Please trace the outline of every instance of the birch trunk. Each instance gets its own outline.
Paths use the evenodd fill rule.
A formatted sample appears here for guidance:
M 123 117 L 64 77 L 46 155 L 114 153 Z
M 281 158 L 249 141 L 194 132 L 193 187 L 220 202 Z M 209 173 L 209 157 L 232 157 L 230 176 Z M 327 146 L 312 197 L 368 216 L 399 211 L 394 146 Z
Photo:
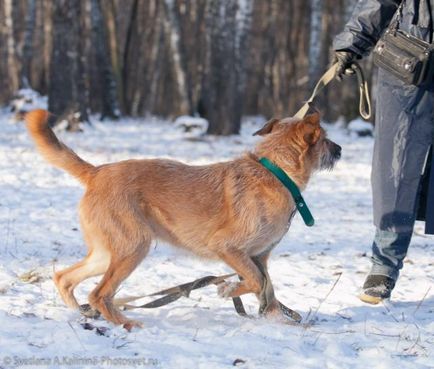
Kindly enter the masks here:
M 314 86 L 321 75 L 321 70 L 322 66 L 320 60 L 322 45 L 321 41 L 322 27 L 323 5 L 323 0 L 311 0 L 310 8 L 311 12 L 310 21 L 310 29 L 309 52 L 309 84 L 311 89 Z
M 22 87 L 28 88 L 31 84 L 31 64 L 33 53 L 33 38 L 35 29 L 36 17 L 36 0 L 27 0 L 27 9 L 26 24 L 23 49 L 22 53 L 21 74 L 20 82 Z
M 252 1 L 238 2 L 234 0 L 223 1 L 219 0 L 212 0 L 210 4 L 208 18 L 208 45 L 209 49 L 208 58 L 208 66 L 202 93 L 205 117 L 209 120 L 208 134 L 227 135 L 239 133 L 245 96 L 245 85 L 248 45 L 249 39 L 248 35 L 251 23 L 252 7 Z
M 7 57 L 7 62 L 9 89 L 13 94 L 19 87 L 18 72 L 16 56 L 15 52 L 16 46 L 14 36 L 14 23 L 12 11 L 13 11 L 13 5 L 14 5 L 12 0 L 4 0 L 4 7 L 5 21 L 4 19 L 6 41 Z
M 179 102 L 181 114 L 192 114 L 192 110 L 188 92 L 187 81 L 182 52 L 180 44 L 180 36 L 181 32 L 178 17 L 174 9 L 176 5 L 172 0 L 164 0 L 165 9 L 164 24 L 166 34 L 169 40 L 170 52 L 172 59 L 177 90 L 181 101 Z

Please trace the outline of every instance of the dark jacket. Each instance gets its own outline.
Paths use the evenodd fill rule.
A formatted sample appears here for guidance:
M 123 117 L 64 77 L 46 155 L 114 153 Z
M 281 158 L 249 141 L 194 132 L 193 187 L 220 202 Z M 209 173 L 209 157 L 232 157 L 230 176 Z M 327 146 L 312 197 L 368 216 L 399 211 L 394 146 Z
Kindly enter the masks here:
M 423 88 L 407 85 L 380 68 L 378 75 L 375 134 L 376 138 L 374 148 L 372 178 L 374 222 L 379 229 L 397 232 L 411 232 L 418 208 L 423 208 L 426 212 L 426 232 L 434 235 L 434 159 L 431 166 L 431 180 L 427 182 L 427 194 L 420 197 L 421 174 L 425 165 L 427 154 L 434 141 L 434 81 Z M 401 1 L 397 0 L 359 0 L 351 17 L 342 33 L 336 36 L 334 43 L 334 50 L 350 50 L 362 56 L 368 55 L 392 20 Z M 434 0 L 404 0 L 400 29 L 431 43 L 433 34 L 433 18 Z M 419 199 L 427 202 L 422 204 Z

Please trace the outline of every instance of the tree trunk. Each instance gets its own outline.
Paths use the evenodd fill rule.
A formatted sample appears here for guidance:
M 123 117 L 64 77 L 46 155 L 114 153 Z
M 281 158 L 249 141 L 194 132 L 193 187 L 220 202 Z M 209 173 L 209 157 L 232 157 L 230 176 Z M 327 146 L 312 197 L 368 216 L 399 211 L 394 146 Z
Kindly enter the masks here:
M 43 28 L 42 46 L 43 54 L 43 67 L 44 75 L 42 81 L 45 88 L 44 91 L 47 95 L 49 94 L 50 78 L 51 70 L 50 68 L 51 64 L 51 60 L 53 40 L 53 3 L 49 0 L 43 0 L 42 28 Z
M 15 93 L 19 88 L 18 73 L 17 62 L 15 52 L 16 47 L 14 35 L 13 3 L 12 0 L 4 0 L 5 29 L 7 56 L 8 82 L 8 88 L 11 93 Z
M 321 49 L 322 49 L 321 38 L 322 23 L 323 7 L 323 0 L 311 0 L 310 31 L 309 54 L 309 83 L 310 89 L 312 89 L 320 77 L 322 73 L 321 74 L 322 65 L 320 61 Z
M 118 119 L 120 115 L 117 98 L 117 91 L 116 82 L 113 73 L 109 50 L 108 39 L 101 8 L 100 0 L 91 0 L 92 32 L 93 30 L 93 41 L 96 57 L 96 61 L 99 84 L 101 99 L 101 105 L 100 109 L 101 113 L 101 121 L 106 117 L 113 119 Z
M 248 32 L 251 22 L 252 4 L 250 0 L 240 3 L 234 0 L 211 0 L 208 15 L 208 64 L 202 94 L 204 115 L 209 120 L 208 134 L 227 135 L 239 133 L 244 101 L 248 43 Z
M 57 116 L 56 122 L 63 120 L 68 120 L 68 129 L 73 130 L 78 129 L 78 123 L 88 121 L 87 107 L 88 103 L 87 98 L 87 90 L 85 80 L 85 73 L 81 28 L 81 4 L 80 0 L 55 0 L 53 3 L 53 48 L 51 57 L 50 74 L 49 101 L 49 110 Z
M 122 69 L 121 60 L 122 52 L 119 45 L 118 38 L 119 29 L 118 25 L 116 21 L 116 8 L 113 0 L 106 0 L 101 3 L 103 16 L 106 20 L 107 40 L 109 46 L 108 49 L 110 53 L 110 57 L 114 79 L 116 84 L 117 92 L 116 94 L 118 103 L 119 105 L 123 100 L 123 90 Z
M 175 80 L 175 84 L 177 88 L 180 99 L 180 106 L 181 114 L 192 114 L 192 106 L 189 99 L 184 59 L 182 54 L 180 42 L 181 31 L 178 17 L 175 11 L 176 4 L 171 0 L 164 0 L 165 7 L 164 24 L 167 37 L 169 39 L 170 51 L 172 58 Z
M 27 7 L 26 25 L 24 37 L 24 41 L 22 54 L 21 71 L 21 76 L 20 81 L 21 87 L 28 88 L 30 87 L 31 73 L 31 64 L 33 53 L 33 38 L 35 29 L 36 19 L 36 0 L 27 0 Z

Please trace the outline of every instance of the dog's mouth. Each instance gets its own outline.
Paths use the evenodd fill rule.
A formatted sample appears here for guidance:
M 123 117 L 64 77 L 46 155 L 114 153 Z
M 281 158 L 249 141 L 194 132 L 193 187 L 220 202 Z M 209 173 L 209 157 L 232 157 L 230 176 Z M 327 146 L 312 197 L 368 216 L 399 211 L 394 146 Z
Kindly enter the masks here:
M 326 149 L 323 151 L 323 155 L 321 156 L 320 169 L 323 170 L 332 170 L 334 167 L 337 161 L 341 158 L 342 153 L 342 149 L 339 145 L 327 139 L 326 138 L 325 143 Z

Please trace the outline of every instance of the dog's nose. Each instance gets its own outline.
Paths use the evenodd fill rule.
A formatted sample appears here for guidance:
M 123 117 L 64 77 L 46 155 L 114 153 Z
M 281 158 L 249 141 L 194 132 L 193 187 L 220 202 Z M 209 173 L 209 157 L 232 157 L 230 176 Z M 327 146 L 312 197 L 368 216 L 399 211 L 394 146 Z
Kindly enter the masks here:
M 335 145 L 335 154 L 334 154 L 336 158 L 340 158 L 342 153 L 342 147 L 336 144 Z

